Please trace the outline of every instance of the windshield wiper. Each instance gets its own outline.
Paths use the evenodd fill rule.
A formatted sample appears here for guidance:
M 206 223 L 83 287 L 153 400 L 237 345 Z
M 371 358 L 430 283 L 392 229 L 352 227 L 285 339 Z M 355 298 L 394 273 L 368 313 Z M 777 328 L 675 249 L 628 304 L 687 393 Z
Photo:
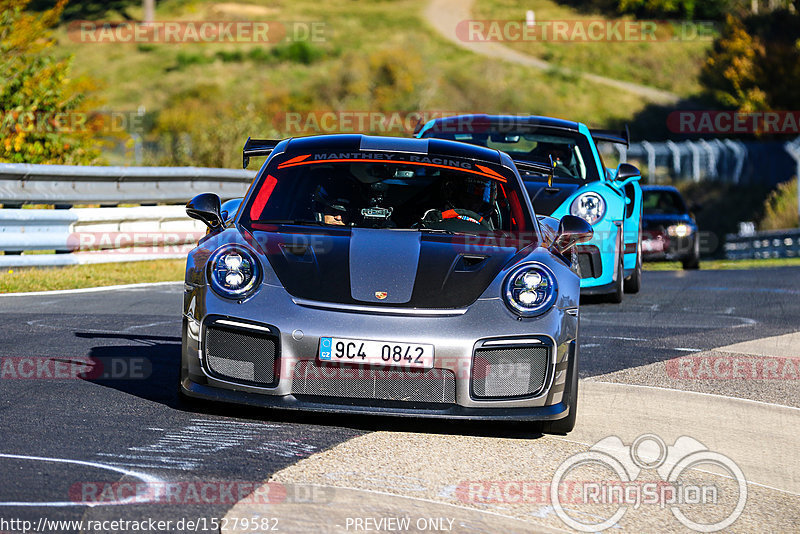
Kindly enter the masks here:
M 438 229 L 426 228 L 422 227 L 417 230 L 422 231 L 434 233 L 438 233 L 452 235 L 461 235 L 480 236 L 481 234 L 465 231 L 456 231 L 445 229 Z

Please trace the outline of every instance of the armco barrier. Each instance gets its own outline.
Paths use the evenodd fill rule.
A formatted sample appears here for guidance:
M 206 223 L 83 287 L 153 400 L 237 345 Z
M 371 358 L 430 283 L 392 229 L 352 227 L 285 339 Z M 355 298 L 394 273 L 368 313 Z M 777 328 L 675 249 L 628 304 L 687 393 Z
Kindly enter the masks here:
M 206 231 L 203 223 L 187 217 L 183 206 L 144 206 L 124 208 L 86 208 L 61 210 L 41 209 L 0 209 L 0 249 L 6 253 L 0 257 L 0 267 L 46 266 L 185 257 L 186 253 Z M 17 254 L 39 250 L 52 250 L 70 253 L 54 254 Z
M 727 259 L 755 259 L 800 257 L 800 229 L 792 229 L 790 230 L 766 231 L 756 232 L 751 235 L 728 234 L 726 238 L 725 251 Z
M 18 164 L 0 163 L 0 204 L 38 203 L 53 204 L 65 204 L 174 203 L 184 203 L 197 194 L 208 191 L 216 192 L 224 199 L 242 196 L 255 176 L 255 172 L 245 170 L 189 167 L 106 167 Z
M 203 223 L 187 218 L 183 204 L 200 192 L 215 192 L 224 200 L 243 196 L 255 177 L 255 172 L 232 169 L 181 167 L 105 167 L 19 164 L 0 163 L 0 203 L 7 209 L 0 209 L 0 263 L 0 267 L 48 266 L 182 257 L 205 232 Z M 115 205 L 128 204 L 181 204 L 176 206 L 147 206 L 124 208 L 32 209 L 13 209 L 23 204 L 54 204 L 67 207 L 78 204 L 106 204 Z M 59 253 L 30 253 L 54 250 Z

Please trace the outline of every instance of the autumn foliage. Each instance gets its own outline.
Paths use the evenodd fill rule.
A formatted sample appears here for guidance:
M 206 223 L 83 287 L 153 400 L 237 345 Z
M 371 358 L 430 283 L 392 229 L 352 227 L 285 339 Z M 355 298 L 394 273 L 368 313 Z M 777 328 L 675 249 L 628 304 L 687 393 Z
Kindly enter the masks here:
M 800 82 L 800 14 L 784 9 L 760 15 L 749 15 L 743 18 L 728 15 L 721 34 L 715 42 L 702 74 L 701 80 L 712 98 L 722 107 L 747 112 L 766 110 L 800 110 L 800 91 L 796 90 Z
M 30 0 L 0 0 L 0 161 L 20 163 L 86 164 L 98 163 L 99 155 L 95 134 L 102 128 L 102 119 L 96 120 L 88 110 L 88 95 L 94 87 L 87 79 L 70 78 L 71 57 L 59 58 L 55 52 L 51 29 L 58 21 L 67 0 L 59 0 L 52 9 L 36 13 L 24 11 Z

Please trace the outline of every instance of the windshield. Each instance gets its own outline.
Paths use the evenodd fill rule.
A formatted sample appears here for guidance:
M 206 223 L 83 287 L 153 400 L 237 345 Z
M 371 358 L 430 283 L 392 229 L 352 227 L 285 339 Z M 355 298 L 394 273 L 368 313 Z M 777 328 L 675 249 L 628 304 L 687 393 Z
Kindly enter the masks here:
M 394 153 L 354 152 L 344 153 L 283 154 L 273 159 L 263 173 L 243 213 L 241 222 L 256 229 L 263 224 L 309 224 L 332 227 L 412 229 L 460 233 L 516 232 L 531 228 L 531 219 L 518 189 L 516 176 L 508 169 L 489 163 L 457 158 Z
M 555 164 L 554 178 L 560 181 L 571 182 L 599 181 L 599 177 L 589 143 L 583 135 L 559 130 L 547 130 L 541 129 L 535 132 L 509 131 L 490 133 L 455 133 L 430 131 L 426 136 L 458 141 L 487 147 L 505 152 L 515 160 L 549 163 L 550 156 Z
M 678 192 L 662 190 L 660 191 L 645 191 L 643 194 L 643 211 L 647 214 L 686 214 L 687 210 L 682 198 Z

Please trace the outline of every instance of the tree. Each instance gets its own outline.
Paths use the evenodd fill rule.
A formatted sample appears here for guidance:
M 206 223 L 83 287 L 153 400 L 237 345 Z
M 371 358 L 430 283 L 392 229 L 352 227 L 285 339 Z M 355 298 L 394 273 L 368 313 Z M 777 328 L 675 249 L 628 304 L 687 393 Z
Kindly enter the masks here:
M 800 83 L 800 15 L 784 9 L 758 15 L 749 15 L 744 20 L 729 15 L 719 38 L 715 41 L 701 75 L 701 81 L 712 98 L 722 107 L 747 112 L 766 110 L 796 110 L 800 104 L 800 92 L 796 89 Z
M 70 79 L 71 57 L 60 59 L 53 52 L 53 40 L 50 28 L 57 23 L 67 0 L 59 0 L 54 7 L 36 14 L 31 14 L 24 11 L 30 0 L 0 0 L 0 99 L 0 161 L 26 163 L 89 164 L 99 162 L 99 152 L 94 135 L 103 128 L 103 118 L 87 112 L 87 94 L 95 87 L 88 79 Z
M 729 14 L 721 35 L 715 42 L 701 75 L 701 80 L 716 101 L 726 108 L 733 108 L 747 112 L 766 109 L 767 105 L 765 92 L 758 87 L 761 76 L 759 59 L 764 53 L 762 45 L 749 34 L 741 21 Z

